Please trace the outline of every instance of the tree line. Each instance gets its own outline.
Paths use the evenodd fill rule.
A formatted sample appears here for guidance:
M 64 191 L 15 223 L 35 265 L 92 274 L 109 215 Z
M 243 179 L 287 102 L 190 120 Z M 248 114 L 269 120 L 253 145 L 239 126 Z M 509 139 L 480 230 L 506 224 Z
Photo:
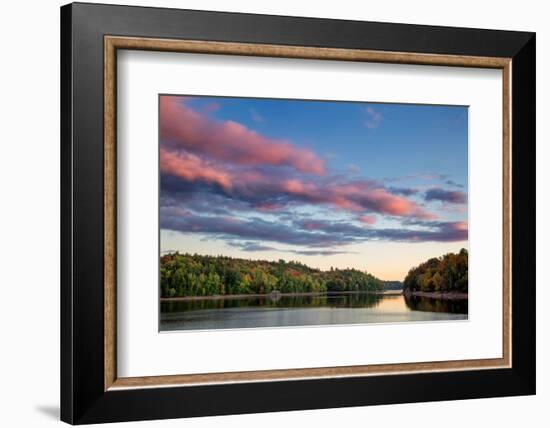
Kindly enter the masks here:
M 416 291 L 431 292 L 453 292 L 468 293 L 468 251 L 462 248 L 458 254 L 450 253 L 437 258 L 432 258 L 409 270 L 404 282 L 404 290 L 412 292 Z
M 399 281 L 391 281 L 386 280 L 388 281 L 383 281 L 384 283 L 384 290 L 387 291 L 399 291 L 403 290 L 403 282 Z
M 370 274 L 354 269 L 332 269 L 323 271 L 309 267 L 299 262 L 280 260 L 276 262 L 257 260 L 250 260 L 221 256 L 206 256 L 195 254 L 180 254 L 176 252 L 160 256 L 160 284 L 162 297 L 178 297 L 246 294 L 262 294 L 274 292 L 284 293 L 362 291 L 383 291 L 385 282 Z

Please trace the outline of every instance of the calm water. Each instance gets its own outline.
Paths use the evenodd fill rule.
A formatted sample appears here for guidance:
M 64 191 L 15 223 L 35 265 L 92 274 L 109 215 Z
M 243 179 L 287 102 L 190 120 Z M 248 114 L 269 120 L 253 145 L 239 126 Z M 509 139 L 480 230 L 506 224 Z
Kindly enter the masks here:
M 468 318 L 468 300 L 442 300 L 416 296 L 361 294 L 333 294 L 318 296 L 268 296 L 232 299 L 234 298 L 162 302 L 160 327 L 161 331 L 207 329 L 226 329 L 264 327 L 275 327 L 344 324 L 387 323 L 419 321 L 464 320 Z

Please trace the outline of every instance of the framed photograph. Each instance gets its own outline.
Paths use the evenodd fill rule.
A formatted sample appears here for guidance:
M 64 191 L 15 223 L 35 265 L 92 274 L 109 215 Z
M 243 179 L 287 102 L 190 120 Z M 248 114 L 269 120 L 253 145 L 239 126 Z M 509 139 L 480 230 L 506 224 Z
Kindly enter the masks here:
M 76 3 L 61 7 L 61 190 L 62 194 L 61 373 L 61 419 L 76 424 L 535 394 L 535 37 L 532 33 Z

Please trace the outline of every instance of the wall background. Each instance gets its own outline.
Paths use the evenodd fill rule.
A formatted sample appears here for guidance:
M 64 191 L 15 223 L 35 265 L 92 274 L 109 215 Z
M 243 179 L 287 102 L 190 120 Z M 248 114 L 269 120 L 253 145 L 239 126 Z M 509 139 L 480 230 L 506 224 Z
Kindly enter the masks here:
M 42 427 L 58 425 L 59 389 L 59 66 L 59 6 L 64 3 L 58 0 L 32 1 L 3 3 L 0 19 L 2 63 L 0 70 L 0 192 L 2 202 L 0 212 L 0 322 L 1 329 L 0 380 L 1 425 L 11 427 Z M 550 256 L 546 242 L 550 237 L 548 223 L 543 220 L 550 208 L 548 190 L 542 186 L 550 181 L 550 173 L 546 165 L 550 160 L 548 143 L 549 81 L 543 77 L 549 75 L 550 30 L 544 3 L 533 0 L 516 1 L 502 0 L 443 3 L 433 0 L 391 0 L 386 2 L 269 0 L 264 2 L 240 0 L 167 0 L 119 1 L 126 4 L 288 15 L 533 31 L 537 32 L 537 73 L 538 79 L 537 128 L 537 248 L 538 392 L 537 396 L 326 410 L 134 423 L 125 426 L 247 427 L 312 426 L 394 426 L 405 424 L 411 428 L 444 425 L 448 428 L 474 426 L 486 423 L 503 428 L 524 425 L 541 426 L 550 419 L 543 406 L 550 404 L 550 370 L 545 362 L 549 357 L 549 312 L 543 313 L 543 303 L 550 297 L 542 268 Z

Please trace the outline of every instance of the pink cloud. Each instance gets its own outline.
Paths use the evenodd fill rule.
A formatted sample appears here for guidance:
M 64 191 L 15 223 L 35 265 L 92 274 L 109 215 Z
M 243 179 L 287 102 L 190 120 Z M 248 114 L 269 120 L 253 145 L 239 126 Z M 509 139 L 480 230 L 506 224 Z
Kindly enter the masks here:
M 466 221 L 458 221 L 460 222 L 456 222 L 452 223 L 452 227 L 454 230 L 461 231 L 468 231 L 468 225 Z
M 281 190 L 300 197 L 311 203 L 328 203 L 346 211 L 358 212 L 366 209 L 378 213 L 399 216 L 414 217 L 432 220 L 438 218 L 433 214 L 429 213 L 412 200 L 393 194 L 385 188 L 368 181 L 346 183 L 342 184 L 331 184 L 321 187 L 312 182 L 305 182 L 297 179 L 293 179 L 282 182 Z
M 259 204 L 255 205 L 255 208 L 260 211 L 265 212 L 273 212 L 282 210 L 285 206 L 282 204 L 274 203 L 264 202 Z
M 228 191 L 232 186 L 232 178 L 229 173 L 213 166 L 196 156 L 188 153 L 179 153 L 171 152 L 161 148 L 160 151 L 160 167 L 163 172 L 192 182 L 201 181 L 212 184 L 217 184 Z
M 415 202 L 391 193 L 383 187 L 378 187 L 366 182 L 358 182 L 349 184 L 338 185 L 332 190 L 336 195 L 343 196 L 356 202 L 361 208 L 372 208 L 378 210 L 383 213 L 400 216 L 411 215 L 420 208 Z
M 406 195 L 398 194 L 378 182 L 370 180 L 346 180 L 333 176 L 314 179 L 308 174 L 325 175 L 325 164 L 314 152 L 299 148 L 285 141 L 267 138 L 234 121 L 217 121 L 190 108 L 185 97 L 162 96 L 160 106 L 161 134 L 162 144 L 160 152 L 161 171 L 189 182 L 202 182 L 220 186 L 227 195 L 261 211 L 278 211 L 290 204 L 327 205 L 358 215 L 364 212 L 432 220 L 438 218 Z M 287 166 L 295 168 L 294 172 L 277 172 L 272 166 Z M 369 224 L 370 216 L 366 215 L 362 221 Z
M 268 138 L 234 121 L 218 121 L 197 112 L 185 104 L 185 98 L 168 96 L 161 96 L 160 101 L 160 132 L 162 140 L 180 149 L 184 149 L 191 152 L 204 155 L 217 160 L 230 162 L 235 164 L 255 166 L 261 165 L 288 166 L 293 168 L 300 172 L 322 175 L 326 172 L 324 160 L 320 159 L 313 151 L 297 147 L 289 142 L 284 140 Z
M 302 229 L 310 231 L 323 230 L 324 225 L 323 222 L 312 220 L 308 221 L 306 221 L 301 224 Z
M 355 207 L 365 208 L 378 213 L 399 216 L 415 217 L 427 219 L 434 219 L 434 215 L 429 213 L 422 208 L 415 202 L 402 196 L 393 194 L 385 188 L 375 186 L 369 183 L 351 183 L 353 184 L 337 185 L 330 189 L 337 206 L 345 207 L 348 205 L 348 209 Z
M 231 197 L 245 202 L 249 201 L 250 205 L 261 211 L 279 211 L 289 204 L 328 205 L 344 211 L 356 213 L 367 212 L 403 217 L 409 217 L 433 220 L 438 217 L 425 210 L 415 202 L 403 196 L 392 194 L 388 189 L 369 181 L 341 182 L 331 182 L 335 178 L 327 177 L 322 183 L 298 178 L 289 179 L 258 170 L 232 169 L 183 151 L 176 152 L 161 148 L 160 156 L 161 172 L 174 176 L 190 182 L 202 182 L 219 185 Z M 260 195 L 265 199 L 260 202 L 256 201 Z M 362 222 L 368 223 L 369 215 Z
M 370 225 L 371 225 L 375 224 L 377 220 L 376 216 L 372 215 L 363 215 L 359 217 L 358 216 L 358 220 L 363 223 Z

